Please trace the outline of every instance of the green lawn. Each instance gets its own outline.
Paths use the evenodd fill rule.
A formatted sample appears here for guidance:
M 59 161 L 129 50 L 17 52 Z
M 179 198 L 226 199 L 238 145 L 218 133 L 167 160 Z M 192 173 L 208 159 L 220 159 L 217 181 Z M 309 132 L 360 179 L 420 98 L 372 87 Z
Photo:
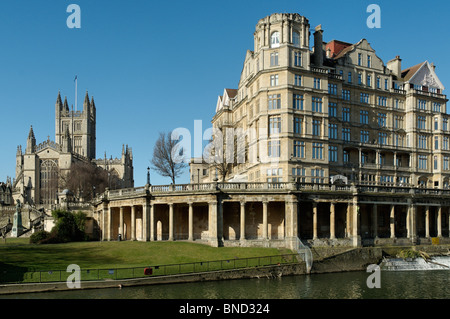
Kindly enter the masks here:
M 0 243 L 0 282 L 36 282 L 65 281 L 69 274 L 66 270 L 69 265 L 76 264 L 81 268 L 81 280 L 119 279 L 144 277 L 144 268 L 151 267 L 153 276 L 239 268 L 291 262 L 294 257 L 282 255 L 292 254 L 292 251 L 286 249 L 226 247 L 216 248 L 205 245 L 185 242 L 133 242 L 129 241 L 117 242 L 85 242 L 43 245 L 27 244 L 27 241 L 16 239 Z M 253 257 L 277 256 L 268 258 L 253 258 Z
M 91 242 L 43 245 L 19 244 L 9 242 L 0 244 L 0 270 L 7 268 L 16 267 L 30 271 L 65 270 L 69 264 L 78 264 L 82 269 L 95 268 L 115 268 L 136 267 L 154 265 L 161 265 L 242 258 L 277 255 L 291 253 L 291 251 L 271 248 L 251 248 L 229 247 L 214 248 L 206 245 L 184 242 L 138 242 L 125 241 L 121 242 Z

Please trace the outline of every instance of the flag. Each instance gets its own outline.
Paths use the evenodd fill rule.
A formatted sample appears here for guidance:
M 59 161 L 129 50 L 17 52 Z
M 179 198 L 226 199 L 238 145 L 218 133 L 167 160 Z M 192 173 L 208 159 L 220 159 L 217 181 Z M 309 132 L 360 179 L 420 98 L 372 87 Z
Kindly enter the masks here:
M 76 74 L 74 81 L 78 80 L 77 79 L 77 76 Z

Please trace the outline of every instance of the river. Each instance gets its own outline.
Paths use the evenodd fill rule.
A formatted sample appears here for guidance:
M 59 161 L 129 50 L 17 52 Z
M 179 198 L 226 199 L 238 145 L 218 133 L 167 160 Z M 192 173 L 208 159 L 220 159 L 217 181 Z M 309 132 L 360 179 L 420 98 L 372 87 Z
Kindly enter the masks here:
M 361 272 L 351 272 L 289 276 L 278 278 L 268 278 L 222 281 L 147 286 L 118 288 L 112 289 L 76 290 L 60 292 L 53 292 L 0 296 L 0 298 L 27 299 L 184 299 L 314 299 L 450 299 L 450 270 L 442 270 L 387 271 L 382 270 L 379 274 L 380 288 L 368 288 L 367 283 L 368 277 L 373 273 Z

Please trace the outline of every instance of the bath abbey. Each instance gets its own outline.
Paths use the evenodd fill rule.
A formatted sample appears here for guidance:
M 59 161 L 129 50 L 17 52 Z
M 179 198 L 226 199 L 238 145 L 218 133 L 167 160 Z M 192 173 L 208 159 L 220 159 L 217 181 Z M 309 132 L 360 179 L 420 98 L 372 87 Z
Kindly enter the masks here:
M 87 91 L 82 110 L 78 111 L 69 110 L 67 98 L 63 102 L 60 93 L 58 93 L 55 108 L 55 140 L 47 140 L 37 144 L 32 126 L 30 130 L 26 141 L 26 147 L 18 146 L 16 157 L 16 175 L 12 186 L 14 199 L 37 207 L 42 206 L 48 207 L 57 203 L 60 195 L 65 189 L 64 180 L 74 166 L 78 163 L 99 167 L 107 171 L 109 175 L 120 181 L 119 187 L 134 187 L 132 150 L 128 148 L 122 150 L 122 159 L 96 159 L 96 107 L 93 96 L 90 100 Z M 76 195 L 77 189 L 71 190 Z
M 124 146 L 121 159 L 95 159 L 95 142 L 96 112 L 94 100 L 86 94 L 82 112 L 73 112 L 58 94 L 56 105 L 56 125 L 55 140 L 37 143 L 31 127 L 25 149 L 18 148 L 16 158 L 16 177 L 12 184 L 14 197 L 35 206 L 54 203 L 62 190 L 57 174 L 64 174 L 76 162 L 88 162 L 112 173 L 121 181 L 120 187 L 105 189 L 90 201 L 89 211 L 99 240 L 175 241 L 180 240 L 201 242 L 214 246 L 254 246 L 295 248 L 299 239 L 305 244 L 313 246 L 352 246 L 450 243 L 450 145 L 449 117 L 446 107 L 448 101 L 434 63 L 420 60 L 413 66 L 403 66 L 399 54 L 386 62 L 382 61 L 366 38 L 354 43 L 333 39 L 324 41 L 325 30 L 319 25 L 311 30 L 308 19 L 298 14 L 275 13 L 258 21 L 253 35 L 254 47 L 243 55 L 242 73 L 236 75 L 238 87 L 225 89 L 216 101 L 212 125 L 223 136 L 232 131 L 231 138 L 224 139 L 212 154 L 235 152 L 226 162 L 197 158 L 190 160 L 190 184 L 150 185 L 134 187 L 131 149 Z

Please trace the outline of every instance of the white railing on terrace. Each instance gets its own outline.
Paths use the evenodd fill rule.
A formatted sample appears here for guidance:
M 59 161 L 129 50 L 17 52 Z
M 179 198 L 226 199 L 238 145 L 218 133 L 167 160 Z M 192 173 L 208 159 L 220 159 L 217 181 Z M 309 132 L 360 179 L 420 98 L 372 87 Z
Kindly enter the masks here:
M 366 182 L 362 181 L 357 184 L 332 185 L 325 183 L 300 183 L 290 182 L 270 183 L 258 182 L 236 183 L 224 183 L 220 182 L 214 183 L 187 184 L 165 185 L 153 185 L 141 187 L 115 190 L 108 191 L 98 196 L 97 199 L 122 197 L 137 196 L 145 195 L 148 192 L 154 194 L 159 194 L 199 192 L 208 192 L 221 190 L 226 191 L 262 191 L 266 190 L 293 191 L 320 191 L 359 192 L 364 193 L 368 192 L 383 193 L 423 194 L 432 195 L 445 195 L 450 196 L 450 189 L 443 189 L 425 188 L 409 185 L 397 185 L 393 183 L 386 183 Z

